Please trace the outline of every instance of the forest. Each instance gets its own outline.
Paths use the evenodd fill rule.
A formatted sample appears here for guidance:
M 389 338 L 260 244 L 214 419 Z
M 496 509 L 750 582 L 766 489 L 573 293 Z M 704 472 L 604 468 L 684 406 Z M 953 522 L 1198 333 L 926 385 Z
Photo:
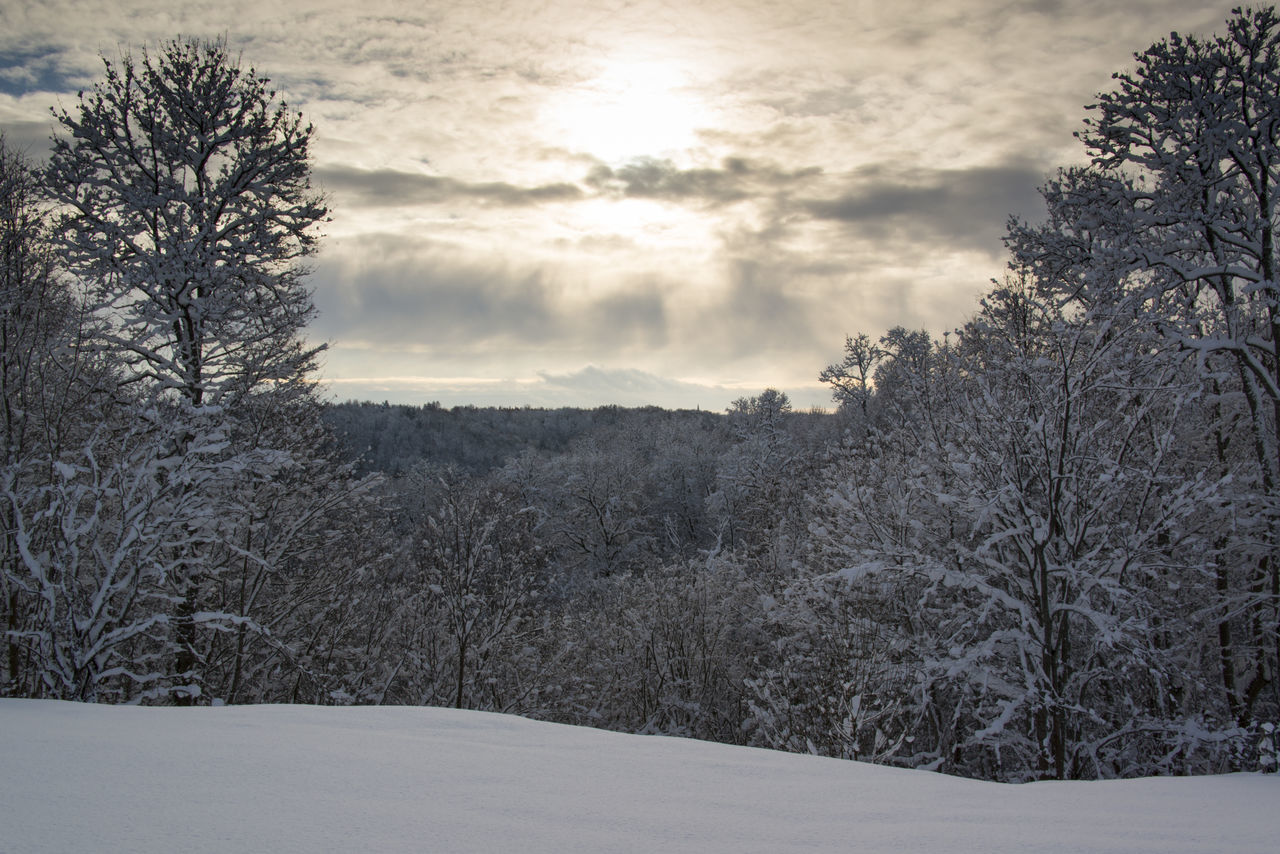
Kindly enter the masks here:
M 957 329 L 943 336 L 904 328 L 850 334 L 839 362 L 814 371 L 831 388 L 835 412 L 800 412 L 775 388 L 736 400 L 725 413 L 606 407 L 594 410 L 484 409 L 324 401 L 306 328 L 315 312 L 305 278 L 328 209 L 310 179 L 311 126 L 221 42 L 179 41 L 104 64 L 102 81 L 54 116 L 58 129 L 48 161 L 37 164 L 0 142 L 0 403 L 3 413 L 0 696 L 174 705 L 269 703 L 444 705 L 638 733 L 661 733 L 1013 781 L 1276 770 L 1280 687 L 1280 17 L 1265 9 L 1236 11 L 1220 36 L 1161 39 L 1099 96 L 1078 136 L 1086 160 L 1046 178 L 1043 217 L 1008 222 L 1009 270 Z

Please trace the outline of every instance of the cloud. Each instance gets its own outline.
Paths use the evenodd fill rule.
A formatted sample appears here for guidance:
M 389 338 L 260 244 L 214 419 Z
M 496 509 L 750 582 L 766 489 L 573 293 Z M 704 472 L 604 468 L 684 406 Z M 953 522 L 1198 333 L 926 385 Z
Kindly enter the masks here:
M 540 269 L 514 270 L 501 263 L 463 257 L 446 246 L 409 246 L 391 237 L 365 236 L 356 255 L 347 254 L 340 245 L 321 258 L 311 278 L 320 315 L 314 326 L 319 335 L 340 341 L 373 343 L 391 349 L 411 347 L 469 349 L 498 345 L 513 339 L 535 345 L 560 335 L 560 322 L 554 309 L 554 285 Z
M 730 262 L 728 289 L 724 296 L 704 314 L 703 324 L 712 334 L 717 333 L 725 352 L 739 357 L 757 356 L 801 349 L 820 336 L 818 318 L 830 309 L 828 304 L 818 304 L 792 289 L 788 259 L 780 258 L 772 262 L 738 257 Z
M 54 92 L 74 90 L 81 82 L 81 75 L 70 75 L 60 61 L 60 55 L 52 46 L 44 44 L 12 46 L 0 49 L 0 94 L 16 96 L 35 91 Z
M 334 342 L 326 359 L 341 382 L 364 378 L 361 394 L 379 399 L 389 393 L 369 384 L 375 376 L 415 376 L 566 377 L 587 361 L 606 372 L 631 368 L 657 376 L 681 372 L 723 377 L 734 392 L 722 403 L 703 390 L 641 399 L 650 390 L 635 375 L 611 374 L 611 393 L 629 390 L 635 395 L 610 399 L 633 405 L 673 401 L 719 408 L 744 391 L 791 383 L 798 395 L 844 339 L 828 270 L 806 271 L 802 261 L 785 255 L 770 262 L 744 257 L 724 261 L 723 279 L 710 288 L 691 288 L 669 273 L 624 273 L 615 279 L 585 285 L 578 269 L 547 263 L 483 260 L 464 247 L 429 241 L 414 245 L 398 235 L 367 236 L 326 249 L 310 279 L 320 313 L 312 328 L 316 338 Z M 525 384 L 495 390 L 488 381 L 478 390 L 441 386 L 434 396 L 446 401 L 478 400 L 472 392 L 506 403 L 567 402 L 570 397 L 534 398 Z M 423 394 L 420 384 L 398 384 L 397 388 Z M 584 396 L 593 393 L 583 376 L 577 380 Z M 357 392 L 343 385 L 336 393 L 353 397 Z
M 43 160 L 51 150 L 50 136 L 52 125 L 51 121 L 41 122 L 9 118 L 0 95 L 0 135 L 4 136 L 6 147 L 11 151 L 18 151 L 33 162 Z
M 584 183 L 603 193 L 619 197 L 659 199 L 677 201 L 701 201 L 711 205 L 727 204 L 770 194 L 793 186 L 819 174 L 821 170 L 816 167 L 787 170 L 770 163 L 763 163 L 737 157 L 728 157 L 723 160 L 720 168 L 702 168 L 680 169 L 671 159 L 639 158 L 617 168 L 601 164 L 592 169 Z
M 636 349 L 653 350 L 665 347 L 669 340 L 667 309 L 663 295 L 652 285 L 635 284 L 629 291 L 603 295 L 591 301 L 584 309 L 573 313 L 568 323 L 580 332 L 589 331 L 592 342 L 604 352 L 621 349 Z
M 873 235 L 908 234 L 915 230 L 919 238 L 942 238 L 957 246 L 994 251 L 998 250 L 1008 216 L 1015 214 L 1033 219 L 1043 206 L 1036 188 L 1045 181 L 1046 172 L 1029 166 L 1016 165 L 947 170 L 919 170 L 912 172 L 895 172 L 874 166 L 849 175 L 845 191 L 833 197 L 803 201 L 801 208 L 815 218 L 843 223 Z
M 747 386 L 739 387 L 686 381 L 634 369 L 612 369 L 588 365 L 579 369 L 560 373 L 543 371 L 531 378 L 392 376 L 336 378 L 328 381 L 330 397 L 340 400 L 368 400 L 415 404 L 436 400 L 448 405 L 558 407 L 588 407 L 615 405 L 628 407 L 657 406 L 672 409 L 698 409 L 722 412 L 736 398 L 758 394 L 764 387 Z M 829 388 L 822 386 L 798 386 L 784 389 L 796 407 L 830 406 Z
M 633 369 L 604 369 L 591 364 L 577 371 L 566 373 L 539 372 L 540 383 L 529 390 L 544 400 L 558 399 L 569 400 L 598 400 L 604 403 L 627 406 L 664 405 L 668 407 L 689 408 L 705 407 L 708 401 L 724 401 L 724 406 L 740 392 L 723 387 L 687 382 Z
M 896 324 L 941 331 L 962 322 L 978 294 L 1005 266 L 1000 239 L 1010 213 L 1036 219 L 1042 207 L 1034 189 L 1056 165 L 1085 156 L 1072 136 L 1088 102 L 1133 55 L 1172 29 L 1207 34 L 1221 27 L 1232 3 L 1197 0 L 1046 0 L 1021 6 L 1002 0 L 929 0 L 917 5 L 756 0 L 674 5 L 667 0 L 584 0 L 435 2 L 298 0 L 286 15 L 259 0 L 177 4 L 151 0 L 0 0 L 0 125 L 9 143 L 41 153 L 53 122 L 47 109 L 102 76 L 100 57 L 179 35 L 225 37 L 316 125 L 314 179 L 333 195 L 335 214 L 311 280 L 321 312 L 313 334 L 336 342 L 328 360 L 342 378 L 403 377 L 385 383 L 404 388 L 424 374 L 482 378 L 474 393 L 506 384 L 510 403 L 532 385 L 549 394 L 608 387 L 582 370 L 640 369 L 654 377 L 693 376 L 754 394 L 760 384 L 802 383 L 835 357 L 847 331 L 877 334 Z M 599 79 L 612 73 L 625 93 L 626 70 L 656 65 L 679 71 L 669 94 L 694 109 L 653 116 L 680 122 L 688 147 L 620 165 L 574 141 L 555 117 L 564 98 L 608 96 Z M 600 114 L 582 110 L 575 121 L 600 121 Z M 461 400 L 445 384 L 441 401 Z
M 370 170 L 338 165 L 327 165 L 315 170 L 314 175 L 322 187 L 342 194 L 347 202 L 366 207 L 391 207 L 419 204 L 437 204 L 469 201 L 487 205 L 519 207 L 551 202 L 575 200 L 583 195 L 582 189 L 572 183 L 556 183 L 524 187 L 505 182 L 470 183 L 449 177 L 384 169 Z
M 356 246 L 338 245 L 325 252 L 310 279 L 320 315 L 314 325 L 318 337 L 395 349 L 413 348 L 423 353 L 450 356 L 476 352 L 490 359 L 502 352 L 525 354 L 544 348 L 594 351 L 605 357 L 632 349 L 644 350 L 664 346 L 668 336 L 666 309 L 657 281 L 629 277 L 625 289 L 594 293 L 570 292 L 567 273 L 548 263 L 505 261 L 479 257 L 463 247 L 427 241 L 412 242 L 399 235 L 364 235 Z
M 596 163 L 580 185 L 569 181 L 522 186 L 506 182 L 468 182 L 451 177 L 390 169 L 367 169 L 338 165 L 323 165 L 313 173 L 322 187 L 342 195 L 349 204 L 370 208 L 474 202 L 485 206 L 524 207 L 553 202 L 571 202 L 598 196 L 700 203 L 713 206 L 770 196 L 794 188 L 821 174 L 818 166 L 789 170 L 772 164 L 728 156 L 718 168 L 678 168 L 671 159 L 639 158 L 617 167 Z

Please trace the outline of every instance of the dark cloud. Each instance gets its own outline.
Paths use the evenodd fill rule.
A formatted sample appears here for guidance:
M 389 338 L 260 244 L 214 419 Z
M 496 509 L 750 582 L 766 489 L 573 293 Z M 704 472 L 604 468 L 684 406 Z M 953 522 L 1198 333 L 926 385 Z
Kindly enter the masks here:
M 813 340 L 815 331 L 809 306 L 802 297 L 790 292 L 787 287 L 787 267 L 768 265 L 752 260 L 739 259 L 732 264 L 729 293 L 719 311 L 727 325 L 733 348 L 741 353 L 764 350 L 781 350 L 795 347 L 797 342 Z
M 448 177 L 387 169 L 367 170 L 344 166 L 326 166 L 316 170 L 314 174 L 324 188 L 343 194 L 347 201 L 366 207 L 390 207 L 413 204 L 436 204 L 449 202 L 470 201 L 488 205 L 516 207 L 559 201 L 569 201 L 583 196 L 582 188 L 570 183 L 558 183 L 527 187 L 501 182 L 471 183 Z
M 809 200 L 802 204 L 802 209 L 815 218 L 846 223 L 867 234 L 899 234 L 913 230 L 971 248 L 997 252 L 1009 215 L 1034 218 L 1043 205 L 1036 188 L 1045 181 L 1045 171 L 1027 166 L 1000 166 L 957 170 L 926 170 L 894 175 L 876 167 L 851 174 L 847 191 L 833 198 Z
M 773 164 L 757 162 L 742 158 L 731 157 L 723 160 L 719 168 L 679 169 L 671 160 L 641 157 L 615 169 L 603 164 L 596 166 L 588 175 L 585 183 L 601 192 L 620 197 L 699 201 L 712 205 L 725 204 L 771 194 L 791 187 L 820 173 L 818 168 L 786 170 Z
M 319 263 L 311 279 L 320 316 L 314 324 L 319 337 L 370 342 L 390 348 L 417 347 L 440 353 L 479 352 L 505 347 L 529 350 L 544 346 L 586 347 L 606 355 L 628 348 L 659 347 L 667 342 L 667 316 L 662 296 L 655 284 L 636 283 L 623 292 L 568 299 L 554 272 L 536 265 L 520 267 L 471 259 L 446 246 L 406 247 L 402 241 L 388 237 L 362 238 L 357 258 L 348 258 L 340 245 Z
M 818 167 L 789 170 L 773 164 L 729 156 L 716 168 L 679 169 L 670 159 L 640 158 L 615 168 L 600 163 L 593 167 L 583 181 L 585 188 L 569 181 L 525 187 L 505 182 L 470 183 L 450 177 L 387 169 L 369 170 L 345 166 L 329 166 L 316 169 L 315 176 L 324 188 L 342 194 L 347 202 L 363 207 L 388 207 L 468 201 L 488 206 L 522 207 L 551 202 L 570 202 L 598 195 L 620 198 L 646 198 L 715 206 L 753 199 L 770 198 L 789 192 L 822 173 Z
M 575 239 L 559 238 L 553 240 L 551 244 L 562 249 L 566 249 L 586 253 L 601 254 L 605 255 L 617 252 L 632 252 L 637 250 L 638 244 L 633 238 L 614 233 L 591 233 Z
M 673 350 L 693 356 L 699 362 L 709 353 L 747 373 L 733 375 L 745 379 L 754 371 L 773 368 L 795 358 L 797 352 L 807 353 L 817 362 L 824 341 L 840 337 L 840 326 L 827 327 L 835 313 L 825 283 L 812 280 L 797 283 L 791 257 L 784 251 L 776 258 L 759 259 L 747 257 L 725 258 L 723 286 L 684 306 L 671 317 Z
M 310 278 L 320 316 L 314 325 L 320 336 L 343 340 L 355 339 L 395 348 L 425 344 L 447 346 L 478 345 L 515 337 L 538 341 L 556 333 L 549 282 L 535 271 L 515 273 L 500 265 L 461 259 L 442 247 L 408 247 L 390 237 L 363 237 L 354 258 L 340 245 L 330 247 Z

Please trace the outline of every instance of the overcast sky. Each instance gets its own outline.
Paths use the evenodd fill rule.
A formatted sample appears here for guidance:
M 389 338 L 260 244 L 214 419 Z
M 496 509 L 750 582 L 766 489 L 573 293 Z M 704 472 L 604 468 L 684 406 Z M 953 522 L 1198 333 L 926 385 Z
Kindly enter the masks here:
M 816 374 L 840 356 L 845 334 L 880 334 L 896 324 L 941 333 L 962 324 L 1006 261 L 1000 240 L 1008 215 L 1039 216 L 1038 185 L 1057 167 L 1083 159 L 1075 139 L 1086 105 L 1137 52 L 1171 32 L 1220 32 L 1235 0 L 917 0 L 911 3 L 824 0 L 634 0 L 369 0 L 34 2 L 0 0 L 0 127 L 9 142 L 42 157 L 52 128 L 50 105 L 75 106 L 75 92 L 101 77 L 100 57 L 177 36 L 223 37 L 316 125 L 314 174 L 334 210 L 311 282 L 321 314 L 312 336 L 331 343 L 324 371 L 333 399 L 520 405 L 656 404 L 721 409 L 733 398 L 777 386 L 803 407 L 828 401 Z

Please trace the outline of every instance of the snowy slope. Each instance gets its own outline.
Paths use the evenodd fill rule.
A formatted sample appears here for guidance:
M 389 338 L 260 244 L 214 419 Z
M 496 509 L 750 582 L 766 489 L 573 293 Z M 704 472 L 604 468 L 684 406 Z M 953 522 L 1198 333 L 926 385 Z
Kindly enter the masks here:
M 926 852 L 1274 852 L 1280 850 L 1280 778 L 1255 775 L 1012 786 L 956 779 L 934 774 L 669 738 L 632 736 L 528 721 L 514 717 L 428 708 L 328 708 L 276 706 L 182 709 L 91 706 L 47 701 L 0 700 L 0 851 L 8 852 L 334 852 L 778 852 L 789 851 Z

